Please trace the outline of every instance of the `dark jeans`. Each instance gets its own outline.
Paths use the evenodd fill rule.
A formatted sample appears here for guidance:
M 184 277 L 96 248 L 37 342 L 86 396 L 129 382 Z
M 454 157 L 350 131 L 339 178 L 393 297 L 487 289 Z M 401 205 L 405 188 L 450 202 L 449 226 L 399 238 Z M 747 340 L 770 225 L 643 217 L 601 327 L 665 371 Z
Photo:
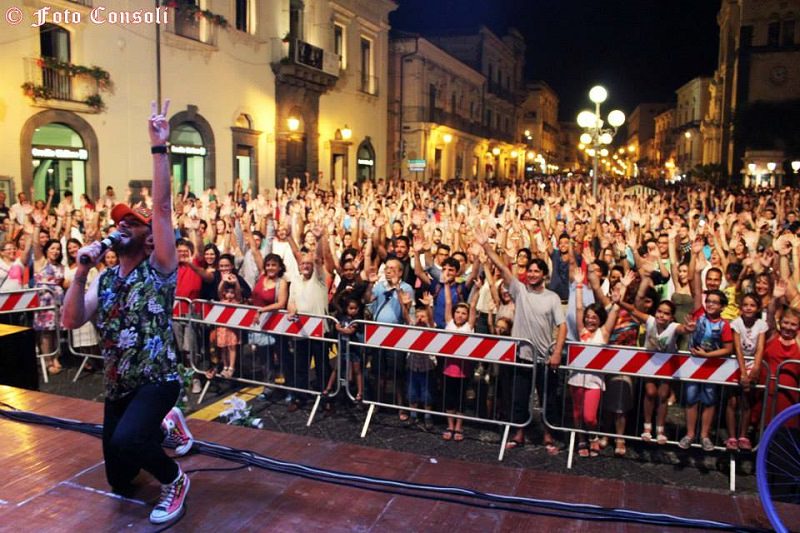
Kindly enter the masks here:
M 291 385 L 297 388 L 322 391 L 325 389 L 330 372 L 330 363 L 327 356 L 328 352 L 328 344 L 317 340 L 296 339 L 294 359 L 290 364 L 293 366 L 294 373 Z M 315 367 L 315 377 L 316 381 L 314 390 L 312 386 L 309 372 L 311 359 L 313 358 Z M 305 395 L 297 400 L 303 404 Z
M 515 423 L 521 423 L 529 419 L 534 383 L 532 368 L 512 367 L 502 366 L 501 371 L 501 382 L 507 404 L 510 403 L 511 409 L 510 422 Z M 544 394 L 547 393 L 546 412 L 546 419 L 552 424 L 558 425 L 560 421 L 558 414 L 561 410 L 560 395 L 561 384 L 558 372 L 543 364 L 537 364 L 535 383 L 540 406 L 544 405 Z M 546 372 L 547 374 L 547 388 L 546 392 L 544 385 Z
M 122 399 L 115 401 L 106 400 L 104 409 L 103 448 L 107 480 L 115 491 L 125 490 L 142 468 L 154 476 L 161 484 L 168 484 L 175 480 L 179 471 L 177 463 L 166 455 L 161 445 L 164 436 L 160 426 L 163 419 L 177 401 L 181 388 L 177 380 L 163 383 L 153 383 L 142 386 Z

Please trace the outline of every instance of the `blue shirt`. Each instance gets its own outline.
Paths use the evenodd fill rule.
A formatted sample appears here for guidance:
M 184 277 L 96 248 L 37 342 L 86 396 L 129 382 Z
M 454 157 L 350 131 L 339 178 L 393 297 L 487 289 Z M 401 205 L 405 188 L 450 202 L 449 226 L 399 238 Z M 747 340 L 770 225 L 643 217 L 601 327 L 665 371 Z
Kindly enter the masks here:
M 375 299 L 371 304 L 374 321 L 393 324 L 403 324 L 403 317 L 401 304 L 396 294 L 397 290 L 401 290 L 409 295 L 413 301 L 414 295 L 414 289 L 407 283 L 401 282 L 399 287 L 389 289 L 386 280 L 374 285 L 372 290 L 372 294 Z
M 429 288 L 430 293 L 434 296 L 434 306 L 433 310 L 435 327 L 444 329 L 446 327 L 445 312 L 445 285 L 439 280 L 432 278 Z M 468 292 L 465 283 L 455 283 L 450 287 L 451 295 L 451 299 L 453 310 L 458 302 L 467 302 Z

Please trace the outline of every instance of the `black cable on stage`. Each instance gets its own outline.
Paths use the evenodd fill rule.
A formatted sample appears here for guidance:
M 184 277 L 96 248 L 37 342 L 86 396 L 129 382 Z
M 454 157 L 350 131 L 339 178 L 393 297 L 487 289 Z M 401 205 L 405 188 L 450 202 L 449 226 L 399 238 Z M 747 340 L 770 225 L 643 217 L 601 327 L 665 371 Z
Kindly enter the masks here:
M 710 530 L 759 532 L 765 530 L 709 520 L 687 518 L 665 514 L 647 513 L 615 508 L 605 508 L 589 504 L 577 504 L 487 493 L 465 488 L 399 481 L 383 478 L 357 475 L 282 461 L 260 455 L 248 450 L 241 450 L 202 441 L 196 441 L 193 450 L 198 453 L 240 464 L 234 468 L 206 468 L 189 470 L 185 473 L 241 470 L 250 466 L 312 480 L 378 492 L 458 504 L 480 508 L 597 522 L 626 522 L 667 527 L 701 528 Z M 5 403 L 1 403 L 13 410 L 0 409 L 0 415 L 15 421 L 36 424 L 85 433 L 97 437 L 102 437 L 102 425 L 64 419 L 17 410 Z M 455 498 L 460 497 L 487 502 L 483 503 Z M 532 510 L 531 506 L 545 510 Z M 166 527 L 172 527 L 176 521 Z

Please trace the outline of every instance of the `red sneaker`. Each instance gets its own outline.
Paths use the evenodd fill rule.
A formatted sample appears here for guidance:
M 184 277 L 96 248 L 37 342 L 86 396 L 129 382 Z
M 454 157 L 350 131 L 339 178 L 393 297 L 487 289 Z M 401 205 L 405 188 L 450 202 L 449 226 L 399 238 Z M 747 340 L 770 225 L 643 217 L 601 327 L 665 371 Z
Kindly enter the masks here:
M 167 485 L 162 485 L 160 500 L 151 513 L 149 518 L 152 523 L 159 524 L 167 522 L 180 515 L 183 510 L 185 500 L 190 484 L 189 477 L 180 470 L 178 477 L 174 482 Z
M 165 434 L 163 444 L 170 447 L 174 447 L 177 456 L 182 456 L 189 452 L 193 445 L 193 437 L 188 427 L 188 425 L 181 411 L 178 407 L 173 407 L 165 417 L 161 424 L 162 430 Z

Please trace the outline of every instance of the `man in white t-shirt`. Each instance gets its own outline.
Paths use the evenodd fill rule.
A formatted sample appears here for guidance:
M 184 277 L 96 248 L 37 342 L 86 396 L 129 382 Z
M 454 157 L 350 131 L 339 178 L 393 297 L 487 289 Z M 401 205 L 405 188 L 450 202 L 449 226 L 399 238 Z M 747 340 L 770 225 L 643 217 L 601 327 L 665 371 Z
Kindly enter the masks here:
M 287 239 L 289 235 L 289 229 L 286 224 L 282 223 L 278 227 L 275 236 L 271 241 L 271 252 L 280 256 L 286 267 L 286 272 L 285 276 L 289 282 L 295 281 L 299 276 L 299 268 L 290 244 Z
M 560 364 L 567 333 L 567 327 L 559 295 L 543 286 L 549 271 L 546 263 L 538 258 L 531 261 L 526 272 L 526 284 L 520 282 L 489 243 L 486 233 L 476 231 L 475 238 L 498 269 L 507 285 L 515 303 L 515 312 L 512 336 L 529 340 L 533 351 L 527 346 L 521 347 L 518 357 L 519 361 L 535 364 L 541 361 L 547 361 L 537 367 L 535 387 L 541 404 L 543 400 L 545 371 L 549 373 L 547 408 L 547 419 L 558 420 L 555 410 L 560 402 L 554 395 L 559 377 L 554 371 Z M 533 374 L 516 367 L 510 377 L 507 389 L 512 391 L 511 406 L 511 421 L 517 423 L 524 422 L 530 418 L 531 397 L 534 389 Z M 519 428 L 507 444 L 507 450 L 524 446 L 524 428 Z M 553 455 L 559 452 L 553 438 L 545 425 L 544 430 L 544 444 L 549 454 Z
M 26 216 L 31 214 L 33 210 L 33 206 L 24 192 L 20 192 L 17 196 L 18 202 L 12 205 L 9 210 L 9 215 L 18 225 L 24 225 Z
M 300 276 L 291 282 L 287 309 L 291 320 L 297 313 L 321 316 L 326 316 L 328 303 L 328 292 L 326 284 L 326 269 L 333 271 L 332 259 L 325 252 L 327 237 L 322 225 L 316 225 L 312 231 L 317 240 L 316 252 L 303 255 L 299 264 Z M 287 353 L 283 353 L 283 372 L 289 386 L 311 390 L 311 383 L 309 373 L 310 361 L 314 360 L 316 382 L 313 387 L 321 392 L 325 389 L 330 367 L 327 357 L 326 343 L 317 340 L 296 339 L 294 357 Z M 296 397 L 289 407 L 291 413 L 304 405 L 305 398 Z M 324 331 L 327 331 L 327 323 L 323 322 Z

